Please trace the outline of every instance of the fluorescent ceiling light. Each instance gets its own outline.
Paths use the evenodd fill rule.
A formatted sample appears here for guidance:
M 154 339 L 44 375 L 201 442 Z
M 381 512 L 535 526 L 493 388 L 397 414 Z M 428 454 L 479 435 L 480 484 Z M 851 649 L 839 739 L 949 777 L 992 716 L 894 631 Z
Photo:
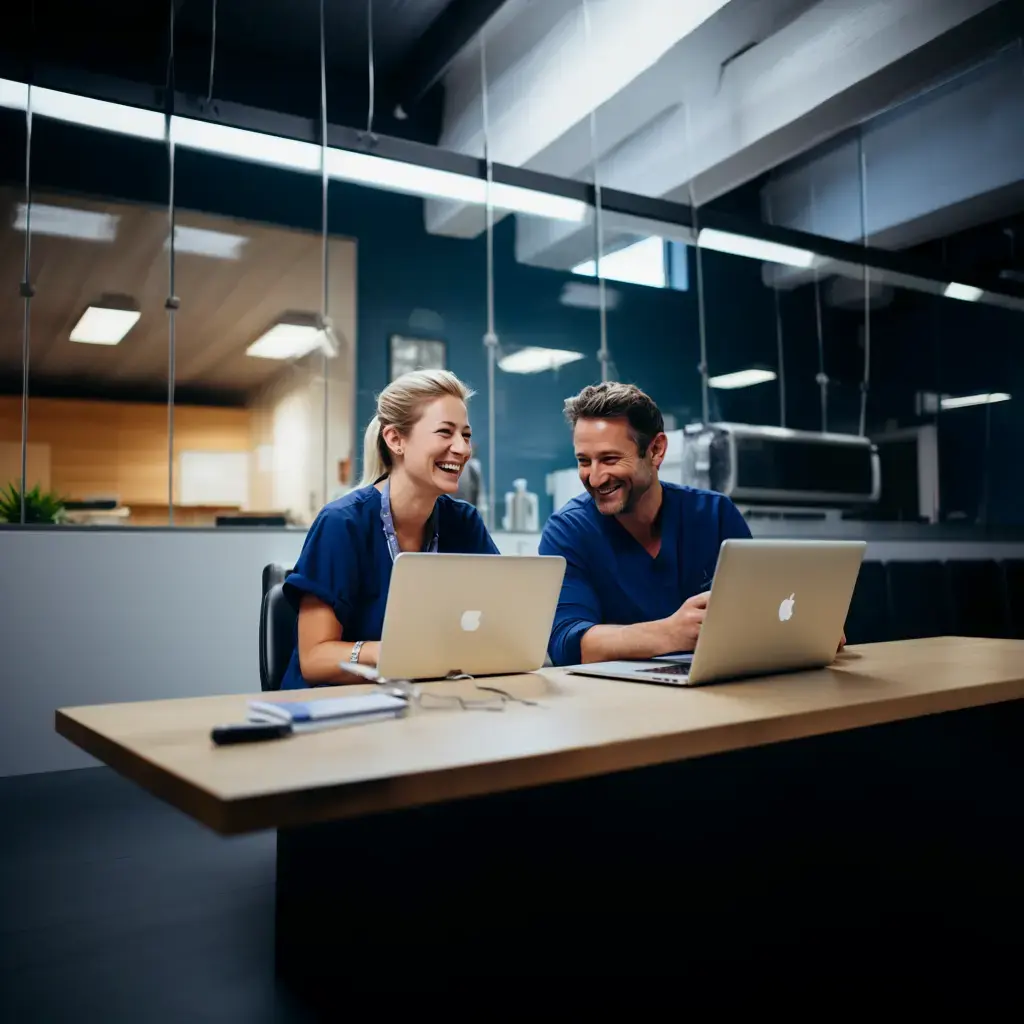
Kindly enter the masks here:
M 712 377 L 708 381 L 709 387 L 727 390 L 743 388 L 775 380 L 778 376 L 774 371 L 759 369 L 746 369 Z
M 330 178 L 414 195 L 484 205 L 488 197 L 487 183 L 477 178 L 360 153 L 330 148 L 326 155 L 327 172 Z M 320 173 L 321 150 L 317 145 L 212 123 L 172 116 L 171 137 L 175 145 L 309 173 Z M 497 209 L 580 223 L 586 219 L 589 209 L 583 202 L 502 183 L 491 183 L 490 202 Z
M 698 233 L 698 246 L 721 252 L 805 269 L 813 266 L 816 256 L 811 251 L 705 227 Z
M 272 327 L 246 349 L 246 354 L 253 357 L 277 360 L 285 360 L 298 359 L 323 346 L 322 331 L 314 324 L 282 321 Z
M 174 116 L 171 119 L 171 140 L 177 146 L 304 172 L 318 172 L 320 168 L 320 148 L 314 144 L 208 122 Z
M 964 396 L 949 396 L 941 398 L 940 405 L 943 410 L 949 410 L 973 406 L 993 404 L 1010 400 L 1011 396 L 1006 393 L 984 393 Z
M 421 196 L 484 205 L 489 198 L 496 209 L 579 223 L 586 219 L 590 210 L 584 202 L 503 183 L 488 184 L 479 178 L 338 149 L 327 149 L 327 172 L 333 178 Z M 309 173 L 320 172 L 321 150 L 319 145 L 174 115 L 170 119 L 170 140 L 177 146 Z M 36 87 L 30 91 L 33 114 L 112 132 L 161 141 L 166 140 L 166 121 L 163 113 Z M 30 99 L 28 87 L 22 83 L 0 79 L 0 106 L 26 110 Z
M 328 153 L 328 173 L 332 178 L 427 197 L 484 205 L 488 199 L 487 181 L 446 171 L 343 150 L 331 149 Z M 588 206 L 580 201 L 492 181 L 490 188 L 490 202 L 496 209 L 579 223 L 588 217 Z
M 29 88 L 23 83 L 0 79 L 0 105 L 25 111 L 31 103 L 32 114 L 82 126 L 159 141 L 165 140 L 166 132 L 164 115 L 158 112 L 40 87 Z
M 207 229 L 176 225 L 174 235 L 175 253 L 185 253 L 223 259 L 236 260 L 240 258 L 242 248 L 249 239 L 245 236 L 238 235 Z M 167 251 L 170 247 L 169 236 L 164 247 Z
M 101 345 L 117 345 L 140 319 L 141 313 L 137 311 L 91 306 L 87 309 L 71 332 L 70 338 L 72 342 Z
M 28 84 L 0 79 L 0 106 L 12 109 L 23 110 L 27 109 L 28 95 Z
M 953 282 L 946 287 L 943 293 L 945 297 L 966 301 L 977 301 L 982 297 L 984 293 L 982 289 L 976 287 Z
M 526 347 L 502 357 L 498 364 L 503 371 L 511 373 L 534 373 L 555 369 L 583 358 L 582 353 L 573 351 L 540 347 Z
M 45 235 L 104 242 L 115 241 L 119 219 L 116 215 L 67 207 L 42 204 L 33 202 L 29 211 L 25 203 L 19 203 L 16 210 L 14 228 L 23 232 L 30 229 L 33 235 Z
M 665 245 L 662 237 L 652 236 L 602 257 L 600 263 L 602 279 L 662 288 L 666 288 L 665 257 Z M 596 276 L 596 260 L 587 260 L 572 268 L 572 273 L 592 277 Z

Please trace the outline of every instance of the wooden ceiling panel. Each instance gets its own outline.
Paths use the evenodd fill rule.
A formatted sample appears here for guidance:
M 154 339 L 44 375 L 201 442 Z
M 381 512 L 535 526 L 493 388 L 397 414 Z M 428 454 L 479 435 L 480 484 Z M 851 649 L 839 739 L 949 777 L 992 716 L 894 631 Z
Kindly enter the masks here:
M 33 379 L 63 384 L 92 382 L 100 386 L 155 386 L 167 382 L 169 328 L 165 302 L 170 284 L 167 211 L 138 205 L 41 194 L 33 196 L 37 203 L 109 214 L 118 219 L 115 240 L 91 241 L 33 234 L 31 255 L 32 279 L 36 292 L 32 305 L 30 366 Z M 284 370 L 280 362 L 246 356 L 244 349 L 288 312 L 314 313 L 319 309 L 321 289 L 321 241 L 315 234 L 186 211 L 176 212 L 177 225 L 244 237 L 237 260 L 178 251 L 175 260 L 175 291 L 181 303 L 176 319 L 176 385 L 250 393 L 266 384 Z M 0 191 L 0 375 L 20 376 L 23 308 L 17 286 L 23 275 L 24 233 L 13 228 L 20 196 L 14 189 Z M 70 343 L 69 334 L 86 308 L 110 295 L 128 297 L 143 315 L 116 347 Z M 330 310 L 340 335 L 351 342 L 341 358 L 351 362 L 355 325 L 355 242 L 334 237 L 329 243 Z

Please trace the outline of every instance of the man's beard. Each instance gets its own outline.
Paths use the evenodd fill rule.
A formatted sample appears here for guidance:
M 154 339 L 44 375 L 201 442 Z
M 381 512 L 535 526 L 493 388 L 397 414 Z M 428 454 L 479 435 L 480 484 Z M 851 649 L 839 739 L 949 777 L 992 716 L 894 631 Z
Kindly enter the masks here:
M 638 501 L 648 488 L 637 488 L 633 481 L 618 481 L 618 487 L 607 497 L 615 501 L 608 500 L 605 504 L 600 503 L 600 490 L 585 484 L 587 492 L 591 495 L 600 514 L 605 515 L 619 515 L 626 514 L 634 510 Z

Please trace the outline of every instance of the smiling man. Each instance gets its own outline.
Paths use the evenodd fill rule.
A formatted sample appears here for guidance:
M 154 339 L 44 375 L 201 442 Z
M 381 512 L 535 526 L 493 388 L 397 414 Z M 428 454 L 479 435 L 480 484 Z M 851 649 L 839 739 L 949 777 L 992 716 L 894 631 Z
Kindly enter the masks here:
M 702 621 L 721 543 L 726 538 L 750 538 L 749 528 L 735 505 L 725 495 L 660 481 L 658 473 L 668 446 L 662 414 L 651 398 L 634 386 L 615 382 L 590 386 L 565 402 L 581 479 L 587 493 L 572 500 L 547 520 L 541 539 L 540 554 L 565 556 L 566 570 L 549 646 L 550 660 L 559 665 L 651 657 L 694 650 Z

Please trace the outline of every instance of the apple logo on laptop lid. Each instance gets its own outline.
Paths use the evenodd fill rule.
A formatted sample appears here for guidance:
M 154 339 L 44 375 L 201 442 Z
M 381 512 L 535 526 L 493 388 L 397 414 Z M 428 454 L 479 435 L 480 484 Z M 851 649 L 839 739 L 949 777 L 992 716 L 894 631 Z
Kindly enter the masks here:
M 472 632 L 478 630 L 482 619 L 482 612 L 477 610 L 468 610 L 462 613 L 460 624 L 463 631 Z
M 778 615 L 780 622 L 788 622 L 792 617 L 794 612 L 795 600 L 795 594 L 791 594 L 788 598 L 784 599 L 780 604 L 778 611 Z

